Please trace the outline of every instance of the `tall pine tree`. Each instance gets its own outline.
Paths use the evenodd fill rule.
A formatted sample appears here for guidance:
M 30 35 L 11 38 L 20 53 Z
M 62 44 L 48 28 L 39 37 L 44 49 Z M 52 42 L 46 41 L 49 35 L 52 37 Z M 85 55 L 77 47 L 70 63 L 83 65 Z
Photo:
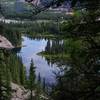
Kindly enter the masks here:
M 31 92 L 30 97 L 31 100 L 33 100 L 33 90 L 34 90 L 36 86 L 35 79 L 36 78 L 35 71 L 35 67 L 32 59 L 31 61 L 29 73 L 29 87 Z

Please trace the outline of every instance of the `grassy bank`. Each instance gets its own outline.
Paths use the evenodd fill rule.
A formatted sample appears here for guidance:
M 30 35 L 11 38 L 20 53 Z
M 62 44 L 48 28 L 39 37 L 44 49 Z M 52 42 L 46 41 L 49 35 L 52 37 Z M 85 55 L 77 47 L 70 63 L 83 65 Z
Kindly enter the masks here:
M 44 51 L 37 53 L 37 55 L 43 56 L 47 58 L 65 58 L 69 59 L 70 58 L 70 54 L 61 53 L 57 54 L 51 54 L 47 53 Z

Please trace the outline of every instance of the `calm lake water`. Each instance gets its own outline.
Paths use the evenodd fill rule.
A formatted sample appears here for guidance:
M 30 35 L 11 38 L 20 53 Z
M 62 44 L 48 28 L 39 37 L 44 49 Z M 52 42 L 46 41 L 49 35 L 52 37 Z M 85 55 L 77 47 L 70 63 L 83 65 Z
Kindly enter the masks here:
M 25 47 L 22 47 L 20 52 L 19 54 L 22 58 L 22 60 L 25 66 L 26 66 L 27 73 L 28 75 L 29 71 L 31 59 L 33 59 L 35 67 L 36 67 L 36 74 L 37 78 L 39 74 L 40 73 L 41 78 L 45 78 L 46 85 L 47 84 L 55 84 L 56 82 L 56 77 L 54 73 L 58 73 L 60 70 L 59 66 L 58 68 L 56 64 L 51 65 L 49 64 L 48 63 L 45 58 L 39 55 L 36 54 L 42 51 L 44 51 L 45 48 L 47 44 L 47 40 L 43 39 L 37 40 L 39 39 L 31 39 L 25 36 L 22 36 L 23 42 L 22 40 L 22 45 L 25 45 Z

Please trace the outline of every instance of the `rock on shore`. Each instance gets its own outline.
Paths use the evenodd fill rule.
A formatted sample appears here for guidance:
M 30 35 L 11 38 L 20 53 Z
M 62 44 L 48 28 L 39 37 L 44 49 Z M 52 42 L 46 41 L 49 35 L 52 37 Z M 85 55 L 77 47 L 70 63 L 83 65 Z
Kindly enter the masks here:
M 5 37 L 0 35 L 0 48 L 3 49 L 13 49 L 14 47 L 10 41 L 6 38 Z

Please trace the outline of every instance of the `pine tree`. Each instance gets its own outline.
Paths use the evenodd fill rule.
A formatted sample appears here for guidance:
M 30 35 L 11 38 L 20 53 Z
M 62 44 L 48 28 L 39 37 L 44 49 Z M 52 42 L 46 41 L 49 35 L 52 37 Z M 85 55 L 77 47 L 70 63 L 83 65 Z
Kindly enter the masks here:
M 33 100 L 33 90 L 34 90 L 36 85 L 35 82 L 35 77 L 36 79 L 35 73 L 35 69 L 34 64 L 32 59 L 31 61 L 29 73 L 29 87 L 31 92 L 31 96 L 30 94 L 31 98 L 30 96 L 31 100 Z
M 19 65 L 20 69 L 19 67 L 20 73 L 20 81 L 21 85 L 25 85 L 26 77 L 25 67 L 22 62 L 22 58 L 19 58 L 20 66 Z
M 2 65 L 0 63 L 0 100 L 4 99 L 3 98 L 3 89 L 2 91 L 3 83 L 3 76 L 2 69 Z
M 42 93 L 41 80 L 41 76 L 39 72 L 38 77 L 38 78 L 36 86 L 36 100 L 40 100 L 40 94 Z
M 41 77 L 39 72 L 38 77 L 38 83 L 42 84 L 41 83 Z
M 43 89 L 45 92 L 46 85 L 45 78 L 43 78 Z
M 0 100 L 10 100 L 11 94 L 10 80 L 10 74 L 7 68 L 5 63 L 1 62 L 0 67 Z
M 7 72 L 6 77 L 6 85 L 5 83 L 6 87 L 6 95 L 8 100 L 10 100 L 11 96 L 11 77 L 9 69 L 6 69 Z

